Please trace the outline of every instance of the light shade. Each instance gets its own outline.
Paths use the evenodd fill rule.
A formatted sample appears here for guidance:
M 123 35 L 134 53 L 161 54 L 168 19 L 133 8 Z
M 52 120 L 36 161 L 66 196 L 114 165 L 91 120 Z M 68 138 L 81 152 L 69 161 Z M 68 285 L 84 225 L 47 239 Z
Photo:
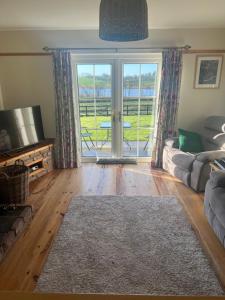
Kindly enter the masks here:
M 147 5 L 146 0 L 101 0 L 100 9 L 99 35 L 101 39 L 109 41 L 117 41 L 121 42 L 142 40 L 148 37 L 148 9 Z

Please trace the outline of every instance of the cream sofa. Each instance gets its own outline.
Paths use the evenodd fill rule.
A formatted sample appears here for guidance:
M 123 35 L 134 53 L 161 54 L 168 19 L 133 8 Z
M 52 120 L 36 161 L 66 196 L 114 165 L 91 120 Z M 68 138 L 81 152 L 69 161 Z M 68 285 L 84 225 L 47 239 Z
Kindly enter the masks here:
M 211 169 L 209 163 L 216 159 L 221 159 L 219 158 L 225 157 L 225 116 L 211 116 L 206 119 L 204 124 L 204 128 L 202 136 L 202 139 L 205 151 L 200 153 L 185 153 L 174 146 L 177 144 L 178 138 L 170 138 L 165 141 L 165 145 L 163 151 L 163 169 L 167 171 L 172 175 L 178 178 L 186 185 L 194 190 L 198 192 L 203 192 L 210 173 Z

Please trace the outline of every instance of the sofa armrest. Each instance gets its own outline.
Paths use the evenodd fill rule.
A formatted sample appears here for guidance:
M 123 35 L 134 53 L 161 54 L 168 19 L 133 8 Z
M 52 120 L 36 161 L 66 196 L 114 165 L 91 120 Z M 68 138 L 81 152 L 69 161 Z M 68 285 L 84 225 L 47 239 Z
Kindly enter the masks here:
M 169 138 L 165 140 L 165 145 L 171 147 L 171 148 L 175 147 L 176 148 L 177 143 L 178 145 L 178 137 L 171 137 L 173 138 Z
M 213 187 L 224 187 L 225 189 L 225 171 L 214 171 L 216 172 L 211 172 L 210 177 L 210 183 L 211 183 Z
M 225 157 L 225 151 L 223 150 L 217 150 L 213 151 L 208 151 L 202 152 L 196 155 L 196 158 L 197 160 L 202 162 L 205 163 L 213 161 L 217 159 L 220 159 Z
M 205 190 L 205 186 L 210 176 L 211 170 L 210 164 L 202 162 L 196 159 L 195 159 L 193 163 L 191 175 L 191 187 L 197 192 L 202 192 Z

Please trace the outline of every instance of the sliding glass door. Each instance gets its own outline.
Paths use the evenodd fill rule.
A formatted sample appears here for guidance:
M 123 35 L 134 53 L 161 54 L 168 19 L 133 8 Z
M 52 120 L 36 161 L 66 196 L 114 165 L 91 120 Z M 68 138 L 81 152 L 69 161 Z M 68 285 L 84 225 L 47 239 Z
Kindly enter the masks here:
M 123 135 L 122 152 L 123 156 L 134 157 L 147 157 L 151 156 L 152 149 L 152 145 L 155 123 L 155 111 L 157 95 L 158 63 L 123 63 L 123 92 L 122 96 L 123 110 Z
M 111 118 L 112 112 L 112 64 L 103 64 L 89 63 L 87 64 L 77 64 L 77 75 L 78 93 L 80 117 L 80 122 L 81 128 L 80 132 L 82 156 L 85 157 L 111 157 L 112 153 L 112 122 Z
M 127 58 L 112 55 L 104 59 L 86 57 L 79 60 L 75 61 L 75 75 L 76 73 L 75 86 L 79 102 L 80 120 L 81 129 L 80 136 L 81 141 L 82 157 L 90 158 L 113 157 L 151 158 L 154 131 L 155 127 L 155 111 L 158 94 L 159 80 L 159 75 L 161 67 L 161 57 L 140 59 L 135 57 Z

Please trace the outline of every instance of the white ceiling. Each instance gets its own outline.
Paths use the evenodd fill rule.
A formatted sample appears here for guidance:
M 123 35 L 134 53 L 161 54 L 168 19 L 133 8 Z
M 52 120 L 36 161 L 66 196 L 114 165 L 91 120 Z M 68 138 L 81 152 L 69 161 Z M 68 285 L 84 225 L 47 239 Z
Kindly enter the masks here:
M 0 0 L 0 29 L 52 29 L 98 29 L 99 8 L 100 0 Z M 148 0 L 149 12 L 149 28 L 225 28 L 225 0 Z

